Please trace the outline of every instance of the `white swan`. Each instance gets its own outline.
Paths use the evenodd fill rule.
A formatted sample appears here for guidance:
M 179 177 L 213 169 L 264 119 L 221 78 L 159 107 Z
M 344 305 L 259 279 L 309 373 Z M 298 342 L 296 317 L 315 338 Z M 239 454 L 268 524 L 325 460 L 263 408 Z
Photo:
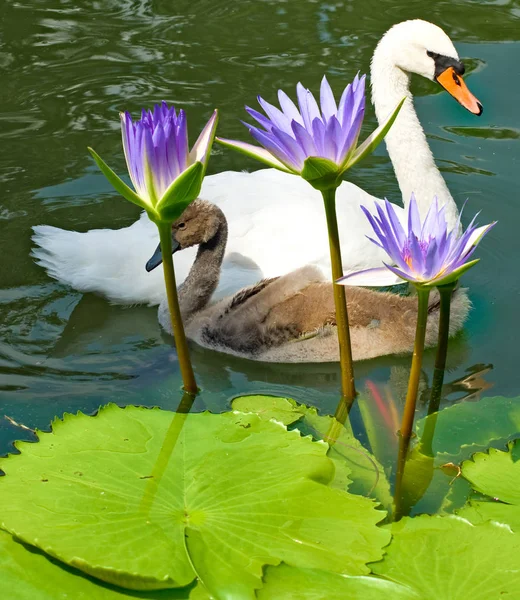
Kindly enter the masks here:
M 222 268 L 222 277 L 213 299 L 227 295 L 262 278 L 282 275 L 306 264 L 318 265 L 330 277 L 328 240 L 321 195 L 299 177 L 270 169 L 250 173 L 226 172 L 206 177 L 200 196 L 222 208 L 229 224 L 229 240 Z M 383 37 L 375 50 L 371 65 L 372 99 L 378 120 L 384 120 L 403 96 L 408 97 L 385 141 L 397 176 L 405 206 L 414 191 L 422 214 L 426 212 L 434 196 L 447 206 L 447 219 L 453 226 L 457 216 L 457 208 L 434 161 L 423 130 L 415 112 L 409 87 L 410 73 L 415 73 L 439 82 L 472 113 L 481 114 L 482 107 L 466 87 L 459 75 L 464 71 L 451 40 L 439 27 L 419 19 L 396 24 Z M 143 267 L 157 245 L 158 235 L 155 225 L 144 214 L 132 226 L 117 230 L 92 230 L 86 233 L 71 232 L 47 226 L 34 226 L 34 258 L 56 279 L 80 291 L 101 293 L 114 303 L 158 305 L 165 294 L 162 275 L 159 271 L 147 273 Z M 380 266 L 383 252 L 365 238 L 371 230 L 359 206 L 364 205 L 371 209 L 376 198 L 349 182 L 344 182 L 337 190 L 337 208 L 344 272 Z M 175 266 L 179 284 L 186 278 L 195 257 L 195 248 L 175 256 Z

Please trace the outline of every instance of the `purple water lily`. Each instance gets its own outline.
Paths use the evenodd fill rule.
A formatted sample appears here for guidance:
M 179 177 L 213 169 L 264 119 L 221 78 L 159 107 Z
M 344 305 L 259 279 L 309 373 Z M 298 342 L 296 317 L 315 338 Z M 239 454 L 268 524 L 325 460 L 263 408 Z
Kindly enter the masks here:
M 401 100 L 386 120 L 361 144 L 357 146 L 358 139 L 365 111 L 365 77 L 356 76 L 353 82 L 346 87 L 337 106 L 331 87 L 324 76 L 321 85 L 320 108 L 313 95 L 299 83 L 297 87 L 298 108 L 281 89 L 278 94 L 281 110 L 258 97 L 259 102 L 266 116 L 246 106 L 247 112 L 261 127 L 246 124 L 251 134 L 263 147 L 243 142 L 217 138 L 218 142 L 287 173 L 299 175 L 322 193 L 327 220 L 333 281 L 341 277 L 341 255 L 335 203 L 336 189 L 342 182 L 342 174 L 373 151 L 382 140 L 396 118 L 405 98 Z M 349 333 L 348 318 L 344 289 L 337 286 L 334 297 L 340 356 L 342 395 L 347 404 L 353 402 L 356 395 Z
M 468 261 L 483 237 L 497 222 L 479 227 L 475 225 L 476 215 L 464 232 L 460 234 L 460 216 L 457 224 L 453 230 L 449 231 L 445 217 L 445 207 L 439 207 L 436 197 L 432 203 L 425 219 L 421 222 L 416 200 L 413 194 L 408 209 L 408 221 L 406 229 L 401 223 L 392 204 L 385 199 L 384 209 L 377 203 L 377 215 L 372 215 L 365 207 L 361 207 L 370 223 L 378 240 L 369 238 L 375 244 L 384 250 L 395 265 L 384 263 L 384 267 L 370 269 L 351 274 L 341 278 L 337 282 L 346 285 L 381 286 L 407 282 L 423 286 L 435 286 L 448 284 L 458 280 L 463 273 L 477 263 L 479 259 Z
M 353 82 L 347 86 L 342 95 L 338 106 L 325 75 L 321 83 L 320 95 L 321 111 L 312 93 L 299 82 L 297 86 L 297 93 L 299 109 L 283 91 L 279 89 L 278 96 L 281 110 L 270 104 L 258 95 L 258 102 L 268 117 L 247 106 L 246 111 L 263 129 L 244 123 L 254 139 L 258 142 L 289 169 L 298 173 L 303 169 L 305 159 L 311 156 L 325 158 L 335 163 L 338 167 L 342 166 L 355 146 L 359 135 L 365 112 L 365 76 L 360 77 L 356 76 Z
M 322 160 L 319 170 L 325 170 L 338 176 L 373 150 L 382 139 L 396 116 L 400 105 L 385 123 L 361 146 L 356 147 L 365 112 L 365 76 L 356 76 L 352 83 L 345 88 L 338 105 L 326 77 L 322 79 L 320 93 L 320 107 L 313 94 L 299 82 L 297 86 L 298 107 L 282 90 L 278 90 L 278 98 L 281 110 L 258 96 L 258 101 L 265 114 L 246 106 L 246 111 L 257 122 L 260 127 L 244 123 L 252 136 L 263 148 L 243 142 L 217 138 L 220 143 L 253 157 L 271 166 L 290 173 L 302 174 L 305 178 L 315 179 L 317 174 L 313 171 L 306 177 L 305 166 L 309 158 Z
M 175 108 L 164 102 L 156 105 L 153 110 L 142 110 L 141 119 L 133 121 L 129 112 L 120 113 L 124 152 L 130 177 L 136 192 L 127 187 L 92 149 L 90 150 L 99 167 L 118 191 L 126 198 L 144 208 L 155 218 L 161 219 L 163 209 L 178 201 L 182 209 L 188 201 L 187 194 L 193 201 L 198 193 L 207 164 L 214 138 L 218 117 L 217 111 L 214 112 L 191 150 L 189 150 L 186 113 L 181 109 L 177 112 Z

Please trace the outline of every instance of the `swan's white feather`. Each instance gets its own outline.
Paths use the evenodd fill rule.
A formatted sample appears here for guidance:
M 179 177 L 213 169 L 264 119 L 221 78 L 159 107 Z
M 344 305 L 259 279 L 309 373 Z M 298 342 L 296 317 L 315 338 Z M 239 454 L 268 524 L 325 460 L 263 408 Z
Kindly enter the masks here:
M 205 178 L 201 197 L 218 205 L 226 215 L 229 225 L 229 238 L 220 281 L 214 299 L 228 295 L 263 278 L 282 275 L 306 264 L 314 264 L 330 275 L 330 262 L 322 195 L 301 178 L 271 169 L 250 172 L 225 172 Z M 33 250 L 33 255 L 52 277 L 82 292 L 99 293 L 115 303 L 157 305 L 165 295 L 162 268 L 146 273 L 145 265 L 158 244 L 157 228 L 143 213 L 139 220 L 129 227 L 116 230 L 100 229 L 79 233 L 48 226 L 35 226 L 33 240 L 38 247 Z M 373 210 L 376 199 L 351 183 L 344 182 L 337 191 L 337 210 L 345 272 L 381 265 L 384 254 L 365 237 L 371 230 L 360 208 L 361 203 Z M 191 248 L 174 255 L 177 280 L 179 284 L 185 279 L 194 260 L 197 249 Z

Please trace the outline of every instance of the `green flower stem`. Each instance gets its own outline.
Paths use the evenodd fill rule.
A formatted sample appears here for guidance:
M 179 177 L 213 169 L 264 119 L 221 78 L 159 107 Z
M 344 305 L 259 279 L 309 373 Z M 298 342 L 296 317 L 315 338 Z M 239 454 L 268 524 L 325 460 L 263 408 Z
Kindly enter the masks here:
M 395 483 L 394 494 L 394 509 L 392 518 L 393 522 L 399 520 L 403 515 L 403 494 L 402 485 L 410 441 L 410 437 L 406 438 L 400 436 L 399 441 L 399 445 Z
M 428 416 L 438 411 L 440 403 L 446 363 L 449 334 L 450 316 L 451 300 L 457 281 L 443 286 L 438 286 L 440 297 L 440 315 L 438 339 L 437 350 L 434 373 L 432 381 L 432 388 L 428 411 Z
M 411 437 L 416 405 L 417 395 L 422 364 L 428 313 L 428 301 L 431 288 L 417 287 L 418 303 L 418 314 L 412 363 L 400 433 L 405 440 Z
M 335 308 L 340 357 L 342 397 L 350 408 L 356 396 L 349 326 L 345 290 L 344 286 L 336 284 L 336 280 L 343 276 L 343 272 L 338 228 L 335 203 L 336 187 L 322 191 L 327 221 L 332 272 Z
M 178 300 L 172 253 L 171 224 L 162 222 L 157 224 L 159 231 L 165 281 L 170 314 L 174 336 L 184 389 L 189 394 L 196 395 L 198 390 L 190 358 Z

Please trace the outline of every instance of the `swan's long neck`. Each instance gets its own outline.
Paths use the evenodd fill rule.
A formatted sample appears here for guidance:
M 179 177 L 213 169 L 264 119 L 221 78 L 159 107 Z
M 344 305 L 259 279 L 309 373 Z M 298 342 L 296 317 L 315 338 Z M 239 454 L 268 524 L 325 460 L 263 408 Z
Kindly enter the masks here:
M 413 106 L 413 97 L 409 89 L 410 75 L 395 65 L 392 59 L 392 54 L 383 37 L 374 54 L 371 67 L 372 97 L 378 122 L 383 122 L 402 98 L 407 98 L 396 120 L 385 139 L 388 152 L 391 159 L 400 188 L 405 206 L 408 205 L 412 192 L 415 194 L 421 215 L 424 217 L 435 195 L 441 205 L 446 205 L 446 213 L 449 224 L 454 225 L 458 214 L 456 205 L 439 170 L 435 163 L 424 132 Z
M 228 234 L 228 228 L 226 219 L 220 209 L 216 209 L 219 213 L 219 225 L 215 235 L 208 241 L 200 244 L 195 260 L 186 279 L 179 290 L 179 303 L 182 316 L 187 321 L 206 306 L 209 301 L 219 282 L 221 265 L 225 252 Z

